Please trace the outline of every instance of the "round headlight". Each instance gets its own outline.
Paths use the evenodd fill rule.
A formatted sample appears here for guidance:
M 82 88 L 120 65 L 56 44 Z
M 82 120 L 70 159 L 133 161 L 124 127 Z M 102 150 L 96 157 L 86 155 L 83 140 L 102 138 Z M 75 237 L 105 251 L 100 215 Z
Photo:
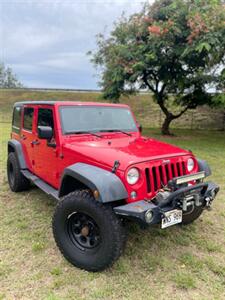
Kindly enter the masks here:
M 136 184 L 139 179 L 140 175 L 138 169 L 136 168 L 131 168 L 127 173 L 127 182 L 131 185 Z
M 194 160 L 191 158 L 190 157 L 187 161 L 187 169 L 190 173 L 194 168 Z

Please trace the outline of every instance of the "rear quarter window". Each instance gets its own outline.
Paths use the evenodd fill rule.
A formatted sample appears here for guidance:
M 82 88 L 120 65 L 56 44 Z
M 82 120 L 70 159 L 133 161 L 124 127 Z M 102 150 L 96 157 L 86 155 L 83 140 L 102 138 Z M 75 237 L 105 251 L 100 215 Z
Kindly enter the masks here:
M 21 106 L 17 106 L 15 107 L 14 108 L 13 112 L 12 127 L 12 131 L 16 133 L 19 133 L 21 128 L 21 110 L 22 110 Z
M 34 110 L 33 108 L 25 107 L 24 110 L 23 124 L 23 128 L 26 130 L 32 131 L 32 127 L 33 121 Z

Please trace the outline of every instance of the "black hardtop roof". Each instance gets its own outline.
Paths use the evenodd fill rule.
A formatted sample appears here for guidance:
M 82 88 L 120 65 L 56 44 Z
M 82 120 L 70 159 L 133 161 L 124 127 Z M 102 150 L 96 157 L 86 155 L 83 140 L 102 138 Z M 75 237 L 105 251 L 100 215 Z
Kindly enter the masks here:
M 53 105 L 58 102 L 62 102 L 60 101 L 20 101 L 22 102 L 18 102 L 14 103 L 14 106 L 18 106 L 30 104 L 35 105 L 45 105 L 43 104 L 49 105 Z
M 83 106 L 102 106 L 119 107 L 128 108 L 129 106 L 125 104 L 119 103 L 120 104 L 110 103 L 91 102 L 75 101 L 45 101 L 41 100 L 43 101 L 25 101 L 17 102 L 14 104 L 14 108 L 15 106 L 30 105 L 56 105 L 56 106 L 61 105 L 74 106 L 72 105 Z

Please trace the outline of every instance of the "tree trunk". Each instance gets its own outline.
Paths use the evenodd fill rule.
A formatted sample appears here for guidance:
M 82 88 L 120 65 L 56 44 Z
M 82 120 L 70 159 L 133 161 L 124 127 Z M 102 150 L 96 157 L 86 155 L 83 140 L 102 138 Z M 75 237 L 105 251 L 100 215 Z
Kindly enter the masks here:
M 169 115 L 166 115 L 166 117 L 163 123 L 161 130 L 162 135 L 172 135 L 169 129 L 170 124 L 174 118 L 173 117 L 171 114 L 167 114 Z
M 225 131 L 225 112 L 224 110 L 223 119 L 223 124 L 222 131 Z
M 169 128 L 170 124 L 173 120 L 178 118 L 181 116 L 188 110 L 189 106 L 187 105 L 184 109 L 179 112 L 181 113 L 176 114 L 176 115 L 169 111 L 167 107 L 165 105 L 165 97 L 164 99 L 161 93 L 157 93 L 159 94 L 155 94 L 156 99 L 158 104 L 165 115 L 166 116 L 162 126 L 161 131 L 162 135 L 174 135 L 172 134 L 171 134 Z

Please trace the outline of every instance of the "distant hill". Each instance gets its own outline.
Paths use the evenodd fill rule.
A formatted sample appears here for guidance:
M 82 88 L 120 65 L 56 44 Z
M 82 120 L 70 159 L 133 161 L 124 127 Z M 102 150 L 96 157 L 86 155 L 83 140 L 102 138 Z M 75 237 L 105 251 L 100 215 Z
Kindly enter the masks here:
M 82 101 L 86 101 L 107 102 L 100 96 L 102 96 L 101 92 L 93 91 L 89 92 L 83 91 L 73 91 L 69 90 L 65 91 L 61 90 L 35 90 L 20 89 L 16 90 L 0 90 L 0 122 L 11 122 L 12 105 L 17 101 L 36 100 L 51 100 Z M 172 123 L 171 128 L 181 128 L 215 130 L 225 128 L 224 119 L 224 112 L 218 109 L 212 109 L 206 106 L 197 109 L 189 111 L 180 118 Z M 136 116 L 138 121 L 144 126 L 142 127 L 151 128 L 160 127 L 162 123 L 164 116 L 156 104 L 155 104 L 151 95 L 144 93 L 129 97 L 123 97 L 120 101 L 129 105 L 130 105 Z

